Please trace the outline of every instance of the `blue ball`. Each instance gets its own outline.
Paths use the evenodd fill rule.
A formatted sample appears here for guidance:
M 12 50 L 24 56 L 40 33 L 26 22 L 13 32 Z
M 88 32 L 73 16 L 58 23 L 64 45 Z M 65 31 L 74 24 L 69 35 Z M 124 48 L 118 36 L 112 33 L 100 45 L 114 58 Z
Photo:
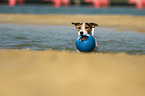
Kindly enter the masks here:
M 94 49 L 96 45 L 95 40 L 93 36 L 89 34 L 86 35 L 78 36 L 76 40 L 76 47 L 79 51 L 84 52 L 90 52 Z

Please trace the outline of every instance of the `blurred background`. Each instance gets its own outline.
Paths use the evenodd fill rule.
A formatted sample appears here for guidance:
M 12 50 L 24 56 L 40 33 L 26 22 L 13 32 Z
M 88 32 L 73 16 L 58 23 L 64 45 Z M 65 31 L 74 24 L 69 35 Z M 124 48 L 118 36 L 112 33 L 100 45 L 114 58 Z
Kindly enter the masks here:
M 22 14 L 106 14 L 104 15 L 108 14 L 131 15 L 145 15 L 145 0 L 0 0 L 0 13 L 5 13 Z
M 95 8 L 102 8 L 102 7 L 104 8 L 110 6 L 130 6 L 138 8 L 136 9 L 141 9 L 145 8 L 145 0 L 0 0 L 0 5 L 4 5 L 8 4 L 10 6 L 20 5 L 27 4 L 46 4 L 50 6 L 53 5 L 57 8 L 63 6 L 93 6 Z

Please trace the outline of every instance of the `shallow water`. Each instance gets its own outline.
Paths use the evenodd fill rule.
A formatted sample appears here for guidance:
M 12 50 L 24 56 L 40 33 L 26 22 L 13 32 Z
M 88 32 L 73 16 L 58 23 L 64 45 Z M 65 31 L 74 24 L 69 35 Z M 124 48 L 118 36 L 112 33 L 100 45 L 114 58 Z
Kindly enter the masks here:
M 76 51 L 75 43 L 77 36 L 77 31 L 74 26 L 56 26 L 36 25 L 24 25 L 6 24 L 0 24 L 0 48 L 3 49 L 24 49 L 29 48 L 32 50 L 46 50 L 50 49 L 57 50 L 63 50 L 72 51 L 72 52 Z M 123 32 L 119 32 L 115 29 L 105 28 L 97 27 L 95 31 L 95 38 L 98 42 L 99 50 L 99 52 L 107 53 L 109 52 L 113 53 L 124 52 L 131 54 L 145 54 L 145 33 L 134 32 L 128 31 Z
M 17 6 L 11 7 L 4 5 L 0 5 L 0 13 L 6 13 L 21 14 L 123 14 L 127 15 L 125 14 L 132 15 L 145 15 L 145 11 L 144 9 L 140 10 L 139 10 L 134 7 L 111 7 L 105 8 L 95 9 L 94 7 L 90 6 L 82 6 L 78 7 L 74 6 L 64 7 L 56 8 L 52 6 L 46 5 L 29 5 Z

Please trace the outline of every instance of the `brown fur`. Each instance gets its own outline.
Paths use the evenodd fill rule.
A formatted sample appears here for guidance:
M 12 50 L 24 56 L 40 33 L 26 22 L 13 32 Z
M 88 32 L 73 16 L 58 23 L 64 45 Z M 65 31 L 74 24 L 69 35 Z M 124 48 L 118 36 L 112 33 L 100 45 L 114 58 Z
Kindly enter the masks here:
M 92 30 L 92 28 L 94 28 L 99 25 L 95 23 L 85 23 L 85 28 L 86 26 L 85 30 L 86 30 L 88 34 L 90 34 Z M 72 22 L 73 26 L 74 24 L 78 30 L 79 31 L 83 29 L 83 23 L 81 22 L 75 22 L 77 23 Z

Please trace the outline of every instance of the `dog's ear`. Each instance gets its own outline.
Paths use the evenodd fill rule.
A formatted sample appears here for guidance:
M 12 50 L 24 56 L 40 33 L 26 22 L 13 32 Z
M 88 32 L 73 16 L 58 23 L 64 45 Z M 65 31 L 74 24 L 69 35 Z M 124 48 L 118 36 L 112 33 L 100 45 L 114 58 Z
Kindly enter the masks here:
M 76 26 L 79 25 L 81 24 L 78 22 L 74 23 L 76 22 L 72 22 L 72 24 Z
M 81 23 L 79 22 L 75 22 L 77 23 L 72 22 L 72 24 L 76 26 L 76 27 L 78 30 Z
M 94 28 L 99 25 L 95 23 L 90 23 L 90 27 Z

